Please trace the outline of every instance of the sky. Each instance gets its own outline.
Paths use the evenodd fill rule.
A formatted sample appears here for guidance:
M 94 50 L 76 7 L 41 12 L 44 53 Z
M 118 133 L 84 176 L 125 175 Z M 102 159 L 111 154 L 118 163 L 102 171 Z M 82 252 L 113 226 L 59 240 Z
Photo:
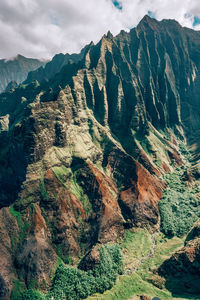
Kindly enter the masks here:
M 0 0 L 0 58 L 11 58 L 19 54 L 29 57 L 33 57 L 45 59 L 49 59 L 57 53 L 70 53 L 79 52 L 81 48 L 92 41 L 95 43 L 99 41 L 102 36 L 110 30 L 114 36 L 118 34 L 122 29 L 127 31 L 136 26 L 146 13 L 158 20 L 167 19 L 176 19 L 181 25 L 200 30 L 200 0 Z

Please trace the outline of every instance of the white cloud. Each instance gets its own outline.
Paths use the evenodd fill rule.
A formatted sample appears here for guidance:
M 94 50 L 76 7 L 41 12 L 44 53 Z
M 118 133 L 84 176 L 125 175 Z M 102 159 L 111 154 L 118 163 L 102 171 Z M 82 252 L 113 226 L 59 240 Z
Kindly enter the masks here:
M 183 26 L 193 27 L 194 16 L 200 17 L 200 4 L 198 0 L 121 0 L 122 10 L 117 9 L 113 4 L 111 0 L 16 0 L 0 0 L 0 39 L 1 43 L 0 52 L 0 57 L 12 57 L 19 53 L 26 56 L 31 57 L 48 58 L 57 53 L 64 52 L 78 52 L 83 46 L 91 41 L 97 42 L 101 37 L 105 33 L 109 30 L 115 35 L 122 29 L 128 30 L 137 25 L 141 18 L 151 10 L 158 20 L 165 18 L 177 19 Z M 199 29 L 198 25 L 194 28 Z

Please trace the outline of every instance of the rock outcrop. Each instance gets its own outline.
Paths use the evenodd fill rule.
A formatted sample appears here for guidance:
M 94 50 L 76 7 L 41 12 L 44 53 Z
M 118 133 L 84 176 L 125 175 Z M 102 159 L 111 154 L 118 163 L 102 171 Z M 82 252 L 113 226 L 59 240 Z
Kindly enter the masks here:
M 200 291 L 200 278 L 199 280 L 200 272 L 200 249 L 199 226 L 199 220 L 191 230 L 186 238 L 185 246 L 177 252 L 171 256 L 171 258 L 167 260 L 160 266 L 159 270 L 159 274 L 166 278 L 166 287 L 170 290 L 175 294 L 180 294 L 184 292 L 190 294 L 195 294 L 199 295 Z

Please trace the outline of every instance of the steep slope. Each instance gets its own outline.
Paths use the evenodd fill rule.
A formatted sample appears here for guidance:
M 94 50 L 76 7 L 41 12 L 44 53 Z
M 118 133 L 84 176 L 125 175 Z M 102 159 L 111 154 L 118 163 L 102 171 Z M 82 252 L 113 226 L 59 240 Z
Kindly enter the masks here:
M 78 256 L 83 255 L 96 244 L 117 241 L 119 237 L 123 237 L 124 229 L 132 227 L 147 227 L 152 232 L 160 228 L 160 217 L 158 205 L 166 185 L 160 178 L 165 172 L 169 172 L 182 165 L 183 161 L 179 145 L 181 140 L 191 146 L 194 152 L 193 169 L 198 161 L 198 149 L 195 145 L 200 128 L 200 108 L 198 100 L 200 61 L 200 33 L 182 27 L 175 21 L 165 20 L 159 22 L 146 16 L 130 33 L 122 32 L 115 38 L 108 32 L 97 45 L 90 44 L 76 62 L 69 62 L 62 56 L 57 70 L 53 66 L 57 56 L 48 66 L 53 68 L 52 75 L 46 79 L 46 69 L 29 75 L 27 83 L 12 91 L 0 95 L 0 202 L 1 212 L 0 219 L 1 227 L 0 238 L 3 242 L 0 248 L 0 255 L 5 258 L 0 264 L 1 299 L 9 299 L 14 278 L 24 283 L 27 288 L 38 287 L 46 292 L 50 287 L 52 274 L 55 270 L 58 257 L 67 263 L 71 261 L 77 262 Z M 39 80 L 29 83 L 33 79 Z
M 7 86 L 11 81 L 15 81 L 18 84 L 24 81 L 26 78 L 29 72 L 35 70 L 41 66 L 45 65 L 47 63 L 37 59 L 27 58 L 21 55 L 17 55 L 16 57 L 10 60 L 2 59 L 0 61 L 0 71 L 1 69 L 0 76 L 0 92 L 3 92 Z
M 199 258 L 200 250 L 200 225 L 199 220 L 191 230 L 186 238 L 185 246 L 171 256 L 171 258 L 165 261 L 160 267 L 158 271 L 162 276 L 166 277 L 166 284 L 169 290 L 171 290 L 174 294 L 178 295 L 182 293 L 183 291 L 189 294 L 194 294 L 199 295 L 200 291 L 199 283 L 200 283 L 199 277 L 200 271 L 200 256 Z

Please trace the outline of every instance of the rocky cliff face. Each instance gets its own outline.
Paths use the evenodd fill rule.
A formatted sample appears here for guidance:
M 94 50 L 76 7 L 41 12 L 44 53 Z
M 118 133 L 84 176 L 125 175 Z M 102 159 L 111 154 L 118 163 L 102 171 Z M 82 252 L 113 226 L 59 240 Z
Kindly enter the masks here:
M 162 276 L 166 277 L 166 284 L 168 288 L 174 293 L 186 292 L 186 293 L 199 295 L 200 291 L 199 283 L 200 265 L 200 222 L 198 221 L 191 230 L 186 238 L 185 245 L 184 247 L 174 254 L 159 267 L 159 272 Z
M 90 44 L 78 61 L 65 64 L 46 81 L 44 74 L 35 73 L 29 74 L 27 84 L 7 93 L 0 95 L 0 171 L 0 204 L 1 208 L 0 221 L 1 225 L 0 238 L 3 242 L 0 248 L 0 255 L 5 258 L 0 263 L 1 299 L 9 299 L 14 279 L 18 278 L 28 287 L 38 287 L 46 291 L 51 283 L 51 276 L 59 257 L 65 262 L 76 261 L 78 256 L 84 253 L 98 243 L 104 243 L 122 238 L 125 229 L 131 227 L 147 227 L 152 231 L 159 229 L 160 219 L 158 204 L 166 184 L 159 178 L 162 174 L 183 163 L 179 149 L 179 140 L 188 141 L 194 152 L 194 170 L 198 162 L 198 147 L 195 143 L 200 127 L 200 109 L 198 101 L 200 61 L 200 33 L 182 27 L 175 21 L 164 20 L 159 22 L 146 16 L 139 25 L 128 33 L 122 31 L 118 36 L 114 37 L 108 32 L 97 45 Z M 28 84 L 31 79 L 40 79 Z
M 13 59 L 9 60 L 3 59 L 0 60 L 0 71 L 1 69 L 0 76 L 0 92 L 3 92 L 11 81 L 15 82 L 18 84 L 22 83 L 26 78 L 29 72 L 35 70 L 40 67 L 46 64 L 47 63 L 36 59 L 27 58 L 21 55 L 19 55 Z M 16 88 L 16 83 L 15 86 Z

